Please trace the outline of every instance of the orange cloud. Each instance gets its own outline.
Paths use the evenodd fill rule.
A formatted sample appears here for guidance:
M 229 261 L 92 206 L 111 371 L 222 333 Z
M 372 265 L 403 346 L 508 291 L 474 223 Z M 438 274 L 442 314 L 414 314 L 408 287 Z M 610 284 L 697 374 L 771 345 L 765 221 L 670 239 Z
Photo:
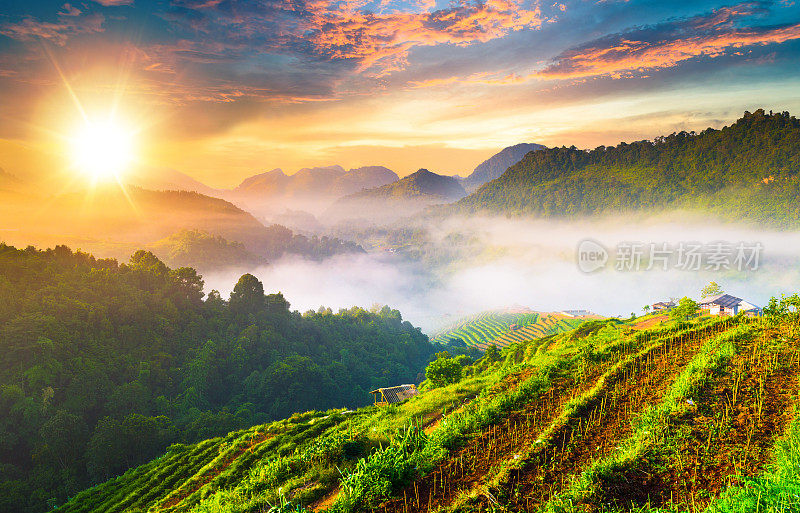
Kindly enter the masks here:
M 635 39 L 621 38 L 612 45 L 591 47 L 566 53 L 553 64 L 536 74 L 539 78 L 552 79 L 571 79 L 604 76 L 620 78 L 655 69 L 674 67 L 682 62 L 699 57 L 719 57 L 733 50 L 739 56 L 745 47 L 777 44 L 800 38 L 800 23 L 794 25 L 764 29 L 732 29 L 718 30 L 709 34 L 703 34 L 653 42 Z M 715 26 L 719 26 L 718 19 Z
M 377 14 L 362 11 L 363 4 L 357 0 L 334 6 L 325 1 L 317 1 L 304 5 L 310 15 L 303 25 L 302 30 L 310 34 L 309 39 L 316 52 L 335 59 L 353 59 L 359 61 L 358 72 L 374 69 L 378 77 L 406 67 L 408 52 L 415 47 L 443 44 L 466 45 L 492 40 L 522 29 L 539 28 L 545 20 L 538 6 L 526 6 L 524 0 L 488 0 L 471 4 L 463 0 L 451 8 L 428 12 L 395 12 L 387 14 Z
M 461 76 L 453 76 L 441 78 L 436 78 L 419 81 L 414 81 L 409 83 L 410 88 L 423 88 L 436 87 L 454 84 L 473 84 L 496 85 L 510 85 L 522 83 L 527 81 L 536 75 L 533 73 L 524 75 L 520 75 L 513 73 L 500 74 L 492 72 L 473 73 L 465 77 Z

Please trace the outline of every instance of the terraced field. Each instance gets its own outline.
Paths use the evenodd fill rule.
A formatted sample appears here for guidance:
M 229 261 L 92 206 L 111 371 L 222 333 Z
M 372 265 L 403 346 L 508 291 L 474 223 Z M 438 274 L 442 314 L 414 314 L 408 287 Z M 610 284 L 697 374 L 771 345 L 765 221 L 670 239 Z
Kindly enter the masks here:
M 440 331 L 431 338 L 432 342 L 446 343 L 454 339 L 461 339 L 468 345 L 484 349 L 493 343 L 499 347 L 505 347 L 511 344 L 573 329 L 583 321 L 557 314 L 549 314 L 523 310 L 517 311 L 505 310 L 503 311 L 489 311 L 460 319 L 455 323 Z M 519 327 L 515 330 L 511 329 L 512 324 Z
M 486 357 L 465 370 L 467 377 L 459 383 L 428 391 L 400 405 L 350 411 L 313 412 L 194 445 L 173 447 L 165 456 L 83 493 L 58 510 L 63 512 L 164 511 L 203 513 L 331 511 L 337 513 L 376 511 L 403 513 L 437 511 L 647 512 L 724 511 L 800 512 L 800 417 L 795 415 L 800 389 L 800 314 L 790 313 L 766 319 L 726 318 L 665 325 L 649 330 L 637 330 L 617 320 L 588 322 L 575 331 L 514 343 L 503 349 L 499 358 Z
M 520 327 L 513 330 L 509 328 L 499 336 L 487 342 L 476 345 L 482 349 L 485 349 L 492 344 L 502 348 L 515 343 L 520 343 L 554 334 L 573 330 L 585 321 L 579 318 L 569 317 L 557 314 L 541 314 L 536 322 L 523 325 L 518 323 Z

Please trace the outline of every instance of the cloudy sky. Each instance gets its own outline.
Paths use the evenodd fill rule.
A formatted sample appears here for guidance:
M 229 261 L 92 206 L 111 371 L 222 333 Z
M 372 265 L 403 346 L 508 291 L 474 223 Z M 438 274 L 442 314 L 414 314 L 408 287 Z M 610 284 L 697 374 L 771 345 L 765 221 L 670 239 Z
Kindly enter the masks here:
M 98 0 L 92 1 L 0 0 L 0 167 L 19 176 L 41 174 L 63 164 L 63 141 L 84 113 L 90 118 L 113 115 L 121 123 L 135 128 L 138 161 L 151 165 L 176 169 L 214 186 L 230 186 L 257 172 L 281 166 L 288 173 L 305 166 L 339 163 L 346 167 L 370 164 L 386 165 L 404 176 L 422 166 L 444 174 L 466 174 L 479 162 L 505 146 L 521 142 L 590 147 L 727 124 L 747 110 L 762 108 L 800 113 L 800 5 L 793 1 L 724 3 L 700 0 L 681 2 L 638 0 L 563 1 L 495 0 L 445 2 L 438 0 Z

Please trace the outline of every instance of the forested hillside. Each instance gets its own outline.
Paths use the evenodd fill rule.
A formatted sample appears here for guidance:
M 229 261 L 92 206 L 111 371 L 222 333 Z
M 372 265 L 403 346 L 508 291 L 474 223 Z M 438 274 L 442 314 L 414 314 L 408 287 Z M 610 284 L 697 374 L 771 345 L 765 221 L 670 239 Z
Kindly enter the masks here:
M 361 406 L 371 401 L 368 391 L 375 387 L 415 382 L 431 356 L 444 348 L 430 344 L 426 336 L 387 307 L 372 312 L 357 308 L 336 313 L 324 309 L 303 314 L 291 311 L 289 302 L 279 293 L 265 294 L 261 283 L 251 275 L 243 275 L 227 302 L 214 290 L 204 298 L 202 278 L 191 268 L 170 269 L 149 252 L 139 251 L 125 264 L 73 252 L 62 246 L 44 252 L 31 248 L 20 250 L 0 243 L 0 441 L 0 511 L 41 512 L 94 482 L 106 480 L 161 453 L 170 443 L 195 441 L 311 409 Z
M 325 213 L 324 218 L 330 220 L 367 219 L 373 222 L 389 222 L 401 216 L 415 213 L 432 204 L 449 203 L 465 196 L 466 192 L 456 178 L 437 174 L 425 169 L 419 170 L 399 180 L 377 188 L 367 189 L 344 197 L 335 202 Z
M 472 192 L 483 184 L 500 176 L 504 173 L 506 169 L 520 161 L 528 152 L 544 149 L 547 148 L 542 145 L 531 143 L 522 143 L 505 148 L 477 166 L 471 174 L 465 178 L 463 184 L 468 191 Z
M 459 202 L 456 209 L 463 212 L 485 212 L 544 217 L 580 217 L 592 215 L 638 212 L 658 213 L 670 210 L 682 210 L 712 214 L 720 219 L 764 222 L 777 226 L 799 226 L 800 220 L 800 121 L 786 112 L 772 114 L 760 110 L 746 114 L 734 124 L 719 130 L 709 128 L 700 133 L 676 133 L 655 139 L 585 151 L 574 147 L 545 149 L 530 153 L 500 177 L 486 184 L 475 193 Z
M 740 513 L 797 511 L 800 491 L 800 421 L 796 411 L 800 377 L 797 296 L 771 302 L 763 318 L 708 318 L 672 322 L 656 329 L 638 331 L 617 319 L 588 321 L 572 332 L 512 344 L 500 352 L 490 351 L 451 381 L 400 404 L 347 411 L 310 412 L 193 445 L 174 445 L 164 456 L 78 495 L 58 510 L 62 513 L 104 513 L 128 511 L 153 511 L 198 513 L 307 512 L 355 513 L 373 511 L 405 513 L 446 512 L 676 513 L 702 511 Z
M 173 256 L 178 265 L 185 266 L 200 262 L 207 271 L 216 264 L 249 263 L 249 258 L 234 248 L 219 248 L 222 239 L 233 245 L 240 245 L 259 262 L 273 262 L 286 255 L 297 255 L 318 261 L 335 255 L 364 252 L 362 248 L 353 242 L 334 238 L 302 235 L 278 224 L 264 225 L 251 214 L 225 200 L 187 191 L 153 191 L 134 187 L 124 190 L 116 185 L 99 187 L 94 191 L 81 188 L 76 192 L 53 195 L 30 184 L 26 185 L 25 193 L 8 193 L 0 176 L 0 226 L 5 242 L 22 246 L 30 244 L 47 247 L 68 243 L 99 255 L 125 259 L 137 249 L 159 245 L 163 257 Z

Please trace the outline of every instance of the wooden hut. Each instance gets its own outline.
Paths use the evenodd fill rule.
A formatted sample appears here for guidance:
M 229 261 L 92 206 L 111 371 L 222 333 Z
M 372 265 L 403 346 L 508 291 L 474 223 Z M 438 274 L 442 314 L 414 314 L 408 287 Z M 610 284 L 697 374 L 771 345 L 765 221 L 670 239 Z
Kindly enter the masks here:
M 405 384 L 400 386 L 381 388 L 369 392 L 374 395 L 374 404 L 378 406 L 382 406 L 401 402 L 419 394 L 418 390 L 414 384 Z

